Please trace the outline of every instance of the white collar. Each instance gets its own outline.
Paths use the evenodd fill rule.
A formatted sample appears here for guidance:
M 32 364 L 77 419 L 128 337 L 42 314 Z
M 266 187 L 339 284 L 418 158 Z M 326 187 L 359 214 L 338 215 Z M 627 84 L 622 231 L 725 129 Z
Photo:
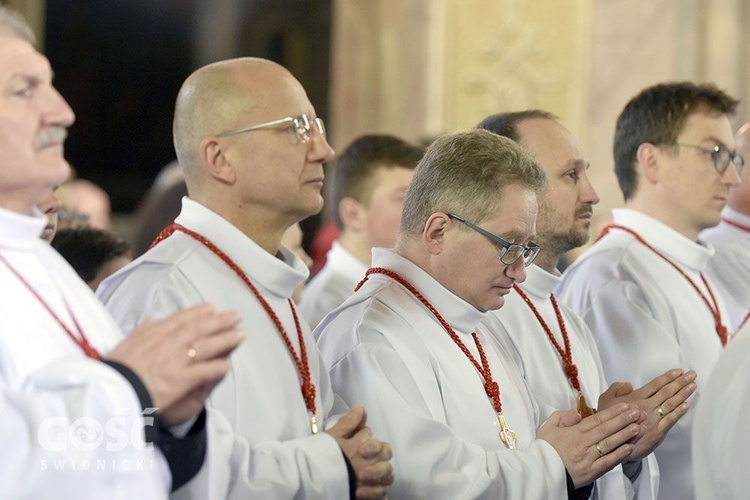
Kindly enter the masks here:
M 208 239 L 231 259 L 256 285 L 260 284 L 270 292 L 280 297 L 291 297 L 296 287 L 307 279 L 309 270 L 299 257 L 284 247 L 279 250 L 283 260 L 267 252 L 228 221 L 206 207 L 185 196 L 182 201 L 182 210 L 175 222 L 198 233 Z
M 555 274 L 550 273 L 533 263 L 532 265 L 526 268 L 526 280 L 522 283 L 517 284 L 524 292 L 540 300 L 547 300 L 562 280 L 562 277 L 559 273 Z
M 0 208 L 0 246 L 8 248 L 29 248 L 39 243 L 41 234 L 48 222 L 47 217 L 39 210 L 35 206 L 32 215 L 26 215 L 13 211 Z
M 425 271 L 412 262 L 391 249 L 381 248 L 374 248 L 372 252 L 373 258 L 372 266 L 386 268 L 398 274 L 412 285 L 439 313 L 455 331 L 463 333 L 472 333 L 486 314 L 478 310 L 473 306 L 446 288 Z M 374 281 L 393 280 L 386 276 L 378 274 L 371 274 L 368 280 Z
M 624 209 L 613 209 L 613 218 L 615 223 L 631 229 L 652 246 L 679 265 L 700 272 L 704 271 L 715 250 L 712 246 L 691 240 L 671 227 L 639 211 Z
M 748 227 L 750 227 L 750 216 L 749 216 L 731 208 L 726 205 L 722 212 L 722 218 L 726 219 L 732 222 Z

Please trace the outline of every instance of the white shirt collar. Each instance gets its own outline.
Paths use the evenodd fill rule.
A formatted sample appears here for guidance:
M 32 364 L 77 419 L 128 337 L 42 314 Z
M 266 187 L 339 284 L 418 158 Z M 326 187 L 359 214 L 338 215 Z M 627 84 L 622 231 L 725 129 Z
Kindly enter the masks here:
M 728 220 L 744 226 L 750 227 L 750 216 L 744 214 L 727 206 L 726 205 L 722 212 L 722 217 Z
M 550 273 L 536 265 L 533 264 L 526 268 L 526 280 L 522 283 L 517 284 L 527 294 L 541 300 L 547 300 L 562 280 L 562 276 L 559 273 L 555 274 Z
M 416 288 L 423 297 L 432 305 L 454 330 L 463 333 L 472 333 L 486 313 L 483 313 L 450 291 L 414 263 L 400 255 L 393 250 L 384 248 L 374 248 L 372 252 L 373 258 L 372 267 L 382 267 L 390 270 L 398 274 Z M 391 278 L 378 274 L 371 274 L 368 280 L 390 280 Z
M 281 297 L 290 297 L 297 286 L 306 280 L 309 275 L 308 267 L 294 254 L 283 246 L 280 250 L 283 260 L 267 252 L 228 221 L 204 206 L 185 196 L 182 201 L 182 210 L 175 222 L 198 233 L 208 239 L 230 258 L 246 274 L 254 281 L 256 286 L 260 284 L 269 291 Z
M 0 246 L 8 248 L 27 248 L 37 244 L 40 240 L 40 236 L 48 222 L 47 217 L 35 207 L 32 215 L 26 215 L 13 211 L 0 208 Z
M 623 208 L 613 210 L 613 218 L 615 223 L 631 229 L 652 246 L 679 265 L 701 272 L 705 269 L 710 259 L 714 254 L 714 248 L 709 245 L 699 243 L 688 238 L 667 225 L 639 211 Z

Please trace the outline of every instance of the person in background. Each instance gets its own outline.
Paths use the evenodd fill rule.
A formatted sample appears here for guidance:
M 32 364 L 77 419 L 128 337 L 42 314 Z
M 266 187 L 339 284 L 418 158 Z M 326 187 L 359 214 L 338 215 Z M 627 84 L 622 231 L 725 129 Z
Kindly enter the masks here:
M 285 232 L 281 240 L 281 244 L 290 250 L 301 259 L 304 264 L 310 269 L 312 268 L 313 260 L 305 250 L 302 245 L 303 237 L 303 231 L 298 223 L 289 227 Z M 299 303 L 302 290 L 304 286 L 304 282 L 295 289 L 292 298 L 296 303 Z
M 404 196 L 413 176 L 413 170 L 424 152 L 420 148 L 392 135 L 363 135 L 352 142 L 335 162 L 330 200 L 330 210 L 340 233 L 326 257 L 326 263 L 322 270 L 311 279 L 302 292 L 300 310 L 311 326 L 315 326 L 331 311 L 353 293 L 354 287 L 362 278 L 370 262 L 372 247 L 392 247 L 395 243 L 400 222 Z
M 130 247 L 123 239 L 111 232 L 91 227 L 79 227 L 81 228 L 63 229 L 58 231 L 51 243 L 53 248 L 71 265 L 76 272 L 91 289 L 95 291 L 103 279 L 111 275 L 129 263 L 132 259 Z
M 39 210 L 46 215 L 48 221 L 40 237 L 49 244 L 52 240 L 56 232 L 58 224 L 58 216 L 60 208 L 60 203 L 57 197 L 55 196 L 54 191 L 51 191 L 46 198 L 39 203 L 38 206 Z

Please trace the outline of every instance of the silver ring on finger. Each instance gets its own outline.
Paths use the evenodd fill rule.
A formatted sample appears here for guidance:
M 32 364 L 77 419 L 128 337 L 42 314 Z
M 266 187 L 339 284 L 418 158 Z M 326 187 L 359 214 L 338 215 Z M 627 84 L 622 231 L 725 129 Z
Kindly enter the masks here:
M 660 417 L 660 418 L 664 418 L 665 414 L 661 406 L 658 406 L 656 410 Z
M 191 363 L 197 360 L 197 351 L 192 347 L 190 347 L 187 352 L 187 355 Z

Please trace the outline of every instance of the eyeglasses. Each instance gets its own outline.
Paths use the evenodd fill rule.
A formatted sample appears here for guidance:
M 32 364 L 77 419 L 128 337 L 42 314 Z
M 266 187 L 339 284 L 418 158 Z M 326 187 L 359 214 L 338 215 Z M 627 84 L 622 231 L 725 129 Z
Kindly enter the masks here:
M 504 264 L 509 266 L 515 263 L 519 258 L 523 258 L 524 266 L 527 267 L 531 265 L 541 251 L 541 247 L 533 243 L 528 246 L 509 242 L 470 222 L 461 217 L 451 213 L 447 213 L 448 217 L 460 221 L 487 238 L 494 243 L 502 247 L 499 256 L 500 261 Z
M 312 139 L 313 131 L 313 123 L 322 137 L 326 138 L 326 132 L 324 123 L 321 118 L 316 118 L 311 122 L 309 118 L 305 113 L 297 117 L 287 117 L 235 130 L 220 133 L 215 137 L 227 137 L 240 134 L 247 132 L 278 127 L 285 124 L 291 125 L 300 143 L 307 143 Z
M 673 142 L 672 145 L 694 148 L 701 151 L 706 154 L 710 155 L 713 161 L 715 170 L 721 175 L 725 173 L 731 163 L 735 165 L 738 175 L 741 175 L 745 162 L 744 159 L 739 153 L 730 151 L 729 149 L 721 145 L 717 145 L 711 148 L 702 146 L 676 142 Z

